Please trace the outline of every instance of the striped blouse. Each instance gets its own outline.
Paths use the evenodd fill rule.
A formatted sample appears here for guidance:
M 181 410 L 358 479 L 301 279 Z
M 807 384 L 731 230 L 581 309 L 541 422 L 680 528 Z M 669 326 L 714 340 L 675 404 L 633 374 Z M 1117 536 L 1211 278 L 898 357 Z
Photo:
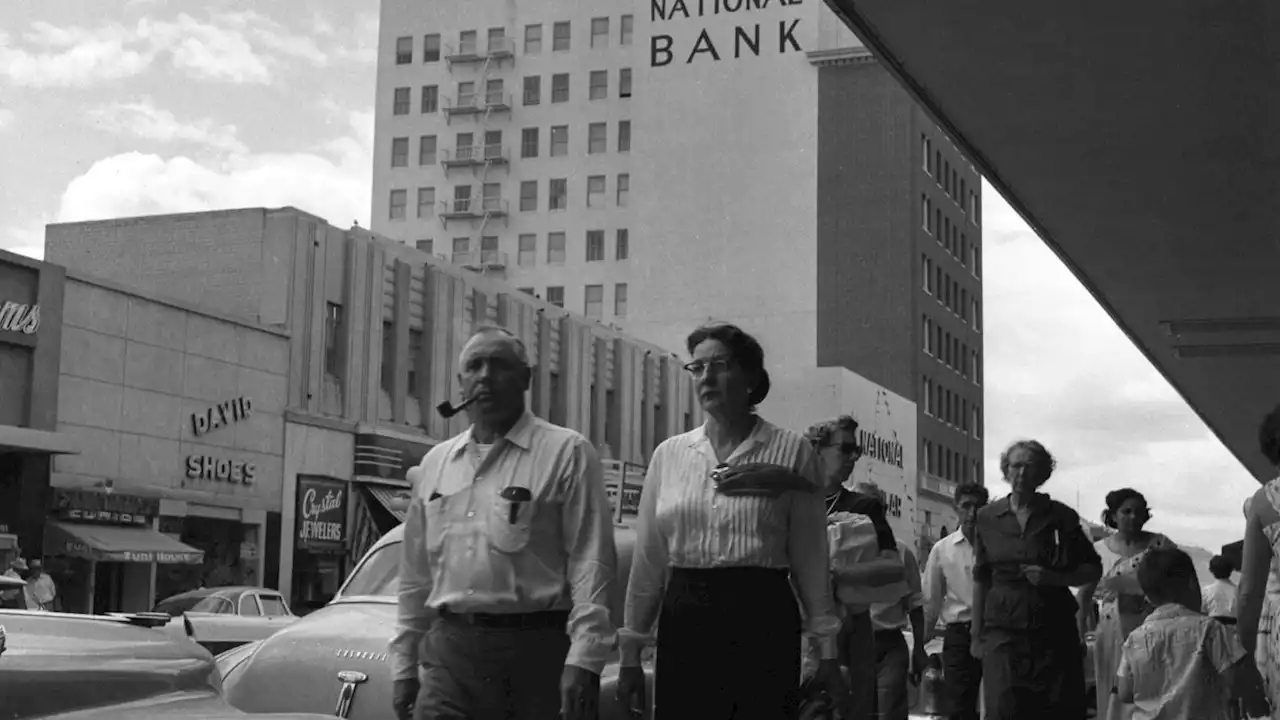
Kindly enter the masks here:
M 638 665 L 641 649 L 652 640 L 670 567 L 693 568 L 751 567 L 790 568 L 807 620 L 807 631 L 822 639 L 822 657 L 835 657 L 834 639 L 841 623 L 835 613 L 828 563 L 825 509 L 821 492 L 807 493 L 788 492 L 775 499 L 764 497 L 729 497 L 716 493 L 711 473 L 719 464 L 704 427 L 665 440 L 654 452 L 645 479 L 639 509 L 636 546 L 626 593 L 625 623 L 619 634 L 623 665 Z M 801 436 L 760 419 L 752 433 L 727 459 L 725 464 L 770 463 L 792 468 L 818 486 L 815 456 L 808 442 Z

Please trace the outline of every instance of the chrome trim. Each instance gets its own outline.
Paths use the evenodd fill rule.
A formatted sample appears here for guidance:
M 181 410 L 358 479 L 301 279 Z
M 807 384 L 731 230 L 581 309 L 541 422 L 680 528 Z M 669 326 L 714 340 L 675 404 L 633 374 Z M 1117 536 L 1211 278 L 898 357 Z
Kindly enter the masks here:
M 369 676 L 361 672 L 349 670 L 344 670 L 337 673 L 338 680 L 343 683 L 339 696 L 337 706 L 334 713 L 336 717 L 345 719 L 349 717 L 356 690 L 358 685 L 367 681 Z

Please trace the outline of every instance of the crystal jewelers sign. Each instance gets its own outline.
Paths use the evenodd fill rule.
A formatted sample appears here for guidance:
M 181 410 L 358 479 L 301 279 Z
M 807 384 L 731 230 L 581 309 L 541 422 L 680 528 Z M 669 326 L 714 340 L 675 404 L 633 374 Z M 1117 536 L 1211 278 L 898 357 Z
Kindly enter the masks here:
M 302 549 L 328 551 L 343 549 L 347 534 L 347 516 L 348 494 L 346 482 L 323 478 L 299 476 L 297 487 L 296 532 L 296 546 Z

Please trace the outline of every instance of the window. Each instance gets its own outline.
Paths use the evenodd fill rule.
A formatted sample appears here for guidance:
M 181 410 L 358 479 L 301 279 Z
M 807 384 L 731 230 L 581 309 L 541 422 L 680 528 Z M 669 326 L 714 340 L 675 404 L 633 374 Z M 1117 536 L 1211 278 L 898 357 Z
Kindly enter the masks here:
M 571 26 L 569 21 L 562 21 L 553 23 L 553 51 L 570 51 Z
M 596 100 L 607 99 L 608 93 L 608 72 L 604 70 L 591 71 L 589 77 L 589 100 Z
M 935 180 L 938 186 L 941 187 L 942 181 L 942 158 L 940 150 L 934 150 L 934 161 L 933 163 Z
M 393 138 L 391 149 L 391 167 L 408 167 L 409 139 L 406 137 L 399 138 Z
M 439 34 L 429 34 L 424 36 L 424 50 L 423 63 L 439 62 L 441 53 L 441 38 Z
M 408 392 L 411 397 L 416 397 L 419 391 L 417 370 L 423 346 L 423 331 L 410 328 L 407 362 L 408 366 Z
M 555 157 L 567 155 L 568 145 L 569 141 L 568 137 L 569 129 L 567 125 L 551 126 L 551 141 L 550 156 Z
M 453 212 L 468 212 L 471 208 L 471 189 L 470 185 L 459 185 L 454 187 L 454 193 Z
M 982 436 L 982 421 L 981 410 L 976 404 L 971 410 L 971 414 L 972 434 L 975 439 L 980 439 Z
M 974 330 L 980 332 L 982 331 L 981 312 L 981 305 L 979 299 L 973 298 L 973 307 L 972 326 Z
M 616 205 L 619 207 L 627 207 L 629 203 L 629 174 L 623 173 L 617 176 L 616 183 Z
M 431 165 L 436 164 L 437 150 L 437 137 L 434 135 L 425 135 L 419 137 L 419 156 L 418 161 L 420 166 Z
M 327 302 L 326 307 L 324 334 L 324 364 L 325 374 L 336 377 L 340 377 L 342 373 L 342 364 L 341 339 L 344 334 L 344 321 L 343 306 L 337 303 Z
M 632 95 L 632 72 L 631 68 L 621 68 L 619 71 L 619 98 L 630 98 Z
M 565 262 L 566 252 L 565 248 L 566 242 L 566 237 L 564 232 L 552 232 L 548 234 L 547 261 L 550 264 L 562 264 Z M 560 305 L 563 306 L 562 299 Z
M 922 316 L 922 330 L 923 334 L 922 343 L 922 349 L 927 354 L 932 354 L 932 321 L 926 316 Z
M 569 73 L 561 73 L 552 75 L 552 90 L 551 103 L 560 103 L 567 102 L 570 96 L 569 79 Z
M 546 301 L 551 305 L 562 308 L 564 307 L 564 288 L 561 286 L 548 286 L 546 293 Z
M 410 36 L 406 37 L 399 37 L 396 42 L 395 61 L 396 65 L 411 64 L 413 53 L 413 38 Z
M 262 606 L 264 615 L 271 617 L 281 617 L 290 616 L 291 614 L 286 607 L 282 597 L 274 595 L 259 595 L 259 600 Z
M 968 319 L 968 312 L 969 300 L 967 290 L 962 288 L 960 291 L 960 300 L 958 309 L 961 320 L 964 321 Z
M 536 54 L 541 52 L 542 46 L 542 24 L 531 24 L 525 26 L 524 37 L 524 54 Z
M 603 285 L 586 285 L 584 293 L 584 314 L 590 319 L 600 320 L 602 316 L 603 296 Z
M 930 229 L 931 233 L 936 235 L 941 232 L 942 218 L 941 209 L 934 207 L 934 219 L 933 224 Z M 940 236 L 939 238 L 938 243 L 942 244 L 943 240 Z
M 598 154 L 606 152 L 607 148 L 607 123 L 590 123 L 588 137 L 588 154 Z
M 393 389 L 393 381 L 395 346 L 394 327 L 392 322 L 384 321 L 382 325 L 382 334 L 380 380 L 380 387 L 383 391 L 391 393 Z
M 599 262 L 605 260 L 604 230 L 588 230 L 586 233 L 586 262 Z
M 521 154 L 522 158 L 534 158 L 538 157 L 539 145 L 539 129 L 535 127 L 522 129 Z
M 401 189 L 395 189 L 390 191 L 389 214 L 390 220 L 401 220 L 405 219 L 407 199 L 407 190 Z
M 455 151 L 455 159 L 460 160 L 468 160 L 473 158 L 474 135 L 470 132 L 461 132 L 456 134 Z
M 969 257 L 969 252 L 966 234 L 962 232 L 960 235 L 960 250 L 958 258 L 962 265 L 963 266 L 967 266 Z
M 549 210 L 563 210 L 567 209 L 567 179 L 563 178 L 552 178 L 549 183 Z
M 428 218 L 434 216 L 435 195 L 435 191 L 434 187 L 419 187 L 417 190 L 417 218 Z
M 475 106 L 475 81 L 460 81 L 457 84 L 456 106 L 460 107 Z
M 439 95 L 438 86 L 434 85 L 429 85 L 421 87 L 421 101 L 420 112 L 423 114 L 431 114 L 438 112 L 439 100 Z M 407 101 L 407 92 L 406 94 L 406 103 Z
M 505 106 L 510 104 L 505 101 L 504 94 L 504 81 L 500 78 L 493 78 L 487 80 L 485 84 L 485 101 L 486 105 L 495 106 Z
M 631 147 L 631 124 L 629 120 L 619 121 L 618 128 L 618 138 L 617 151 L 621 153 L 630 151 Z
M 624 46 L 628 46 L 632 44 L 634 20 L 633 15 L 627 14 L 621 16 L 620 21 L 620 45 Z
M 951 232 L 951 226 L 949 217 L 943 217 L 943 231 L 939 238 L 939 242 L 945 246 L 949 244 Z
M 487 32 L 487 52 L 491 55 L 499 52 L 505 49 L 505 32 L 504 28 L 490 28 Z
M 926 255 L 922 255 L 921 265 L 923 280 L 923 290 L 928 294 L 932 294 L 933 290 L 933 285 L 932 262 Z
M 498 236 L 482 236 L 481 240 L 480 261 L 486 263 L 497 262 L 499 250 L 499 240 Z
M 615 286 L 615 301 L 614 316 L 618 318 L 625 318 L 627 314 L 628 288 L 627 283 L 617 283 Z
M 540 104 L 540 76 L 527 76 L 523 78 L 523 104 L 527 106 L 534 106 Z
M 921 389 L 921 404 L 923 412 L 927 415 L 931 415 L 931 399 L 930 382 L 927 376 L 922 376 Z
M 458 55 L 475 55 L 477 50 L 477 32 L 474 30 L 459 31 L 459 40 Z
M 503 155 L 502 130 L 491 130 L 484 133 L 484 155 L 485 159 L 500 159 Z
M 590 48 L 603 48 L 608 46 L 609 30 L 609 18 L 605 17 L 600 17 L 591 19 L 591 27 Z
M 518 238 L 518 265 L 523 266 L 532 266 L 536 264 L 536 257 L 537 239 L 535 234 L 521 234 Z
M 927 196 L 923 195 L 921 197 L 922 227 L 926 232 L 931 232 L 930 220 L 931 214 L 930 205 L 930 201 Z
M 604 206 L 604 199 L 606 188 L 606 180 L 604 175 L 588 176 L 586 203 L 588 207 L 600 207 Z
M 393 115 L 406 115 L 409 113 L 411 88 L 407 87 L 398 87 L 394 89 L 393 108 Z
M 976 348 L 971 351 L 971 359 L 973 376 L 972 379 L 975 385 L 981 385 L 981 359 Z
M 973 246 L 973 254 L 972 273 L 975 278 L 981 278 L 981 248 L 976 242 Z
M 501 183 L 484 183 L 482 187 L 482 206 L 485 211 L 495 211 L 502 210 L 501 187 Z
M 537 206 L 537 181 L 522 181 L 520 187 L 520 198 L 519 207 L 520 211 L 535 211 Z
M 931 172 L 930 164 L 931 152 L 931 143 L 927 136 L 923 134 L 921 136 L 922 158 L 923 169 L 927 174 Z
M 615 259 L 621 261 L 629 258 L 629 229 L 622 228 L 616 230 L 615 245 Z
M 429 255 L 434 254 L 434 240 L 430 238 L 416 240 L 415 246 L 416 244 L 416 249 Z
M 961 363 L 961 377 L 967 380 L 970 379 L 970 361 L 971 357 L 970 350 L 966 342 L 961 345 L 960 357 Z

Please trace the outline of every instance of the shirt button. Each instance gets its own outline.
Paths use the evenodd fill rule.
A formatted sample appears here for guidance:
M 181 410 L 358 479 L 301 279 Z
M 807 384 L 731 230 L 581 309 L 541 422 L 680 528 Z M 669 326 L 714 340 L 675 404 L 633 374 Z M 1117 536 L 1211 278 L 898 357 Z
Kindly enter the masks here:
M 473 595 L 474 591 L 474 590 L 469 588 L 465 591 L 468 596 Z

